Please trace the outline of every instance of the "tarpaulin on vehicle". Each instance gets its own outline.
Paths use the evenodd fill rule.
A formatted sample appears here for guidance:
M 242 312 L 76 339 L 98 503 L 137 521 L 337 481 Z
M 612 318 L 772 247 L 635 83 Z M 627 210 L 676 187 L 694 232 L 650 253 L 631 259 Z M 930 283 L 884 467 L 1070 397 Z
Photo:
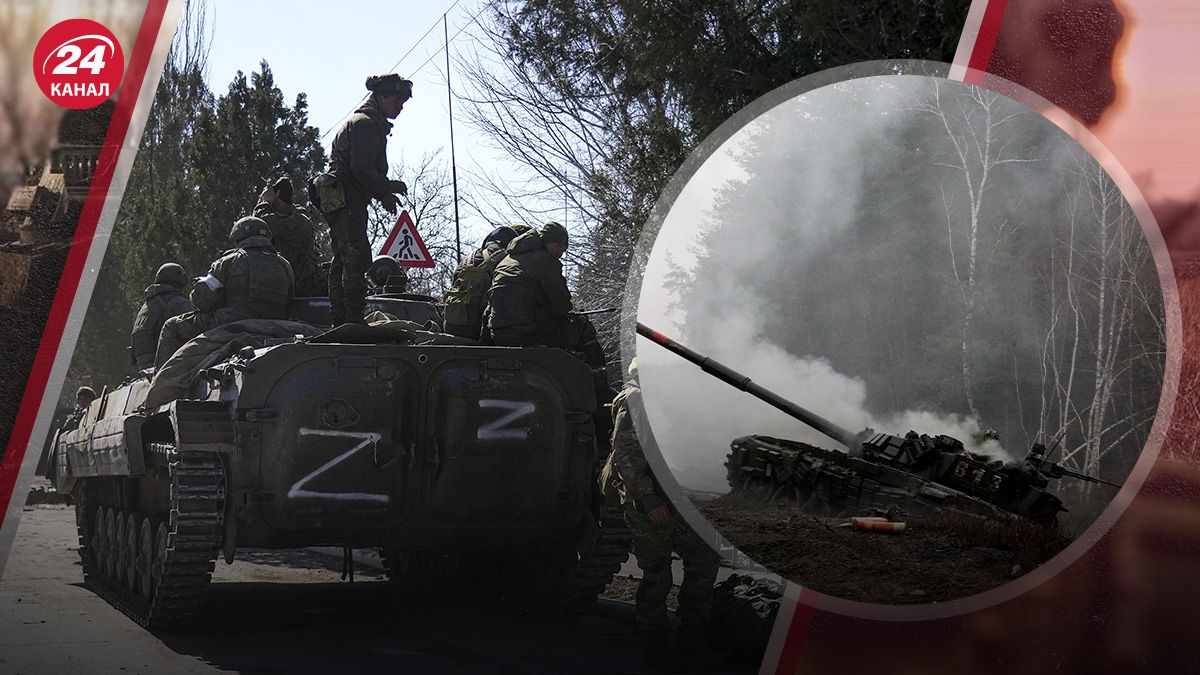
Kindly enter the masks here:
M 390 315 L 382 312 L 374 312 L 368 318 L 369 324 L 345 324 L 323 333 L 307 341 L 314 343 L 375 344 L 451 345 L 478 345 L 476 341 L 447 334 L 430 331 L 432 324 L 419 324 L 411 321 L 396 319 Z
M 153 377 L 145 404 L 146 408 L 150 410 L 183 396 L 191 389 L 204 369 L 227 359 L 246 347 L 259 348 L 265 346 L 269 340 L 282 338 L 315 336 L 328 329 L 305 323 L 285 320 L 249 319 L 221 325 L 198 336 L 187 343 L 174 354 Z

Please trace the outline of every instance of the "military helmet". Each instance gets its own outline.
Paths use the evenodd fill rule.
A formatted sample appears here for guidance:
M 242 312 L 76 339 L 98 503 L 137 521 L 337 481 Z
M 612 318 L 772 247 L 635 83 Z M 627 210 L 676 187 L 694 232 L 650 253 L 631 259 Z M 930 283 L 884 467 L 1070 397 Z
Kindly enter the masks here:
M 566 228 L 556 221 L 548 221 L 541 227 L 540 234 L 543 242 L 552 242 L 561 244 L 565 246 L 569 245 L 569 238 Z
M 272 235 L 268 224 L 262 219 L 252 216 L 248 216 L 242 218 L 235 222 L 230 232 L 230 239 L 235 243 L 240 244 L 242 241 L 254 236 L 264 236 L 269 239 Z
M 159 267 L 155 276 L 154 284 L 168 284 L 179 288 L 183 288 L 187 282 L 187 276 L 183 267 L 176 263 L 166 263 Z
M 95 390 L 88 386 L 82 386 L 77 389 L 76 394 L 76 398 L 85 395 L 90 396 L 93 400 L 99 397 L 98 396 Z
M 510 226 L 499 226 L 490 232 L 484 239 L 483 244 L 485 248 L 490 244 L 495 243 L 501 248 L 504 248 L 517 236 L 518 232 Z
M 374 283 L 377 287 L 381 287 L 387 284 L 389 277 L 403 273 L 403 269 L 399 262 L 393 257 L 386 255 L 377 255 L 373 260 L 367 271 L 367 278 Z
M 412 82 L 395 73 L 390 73 L 382 75 L 368 76 L 365 85 L 368 90 L 376 94 L 387 96 L 399 95 L 406 101 L 412 97 Z

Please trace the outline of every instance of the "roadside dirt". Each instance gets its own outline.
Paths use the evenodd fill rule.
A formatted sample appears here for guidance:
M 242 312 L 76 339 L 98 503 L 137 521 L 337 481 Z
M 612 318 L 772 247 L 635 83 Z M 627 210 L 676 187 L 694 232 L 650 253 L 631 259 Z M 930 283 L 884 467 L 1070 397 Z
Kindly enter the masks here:
M 715 528 L 746 555 L 773 572 L 808 588 L 843 599 L 884 604 L 919 604 L 939 602 L 970 596 L 999 586 L 1030 571 L 1063 549 L 1069 541 L 1029 528 L 989 531 L 961 523 L 908 521 L 905 532 L 893 534 L 857 531 L 836 525 L 847 520 L 812 517 L 791 505 L 769 505 L 728 496 L 695 504 Z
M 257 673 L 404 672 L 462 674 L 486 673 L 636 675 L 655 672 L 645 664 L 644 645 L 634 629 L 632 598 L 637 582 L 626 577 L 618 579 L 605 595 L 626 601 L 601 600 L 593 611 L 567 620 L 469 600 L 482 589 L 468 580 L 465 593 L 451 588 L 436 589 L 428 598 L 396 594 L 377 566 L 357 564 L 355 584 L 341 581 L 341 558 L 310 549 L 280 551 L 244 550 L 232 566 L 218 561 L 202 617 L 189 629 L 146 631 L 82 585 L 73 509 L 56 503 L 26 506 L 0 585 L 0 673 L 20 675 L 47 673 Z M 757 671 L 756 659 L 750 665 L 732 665 L 723 672 L 745 674 Z

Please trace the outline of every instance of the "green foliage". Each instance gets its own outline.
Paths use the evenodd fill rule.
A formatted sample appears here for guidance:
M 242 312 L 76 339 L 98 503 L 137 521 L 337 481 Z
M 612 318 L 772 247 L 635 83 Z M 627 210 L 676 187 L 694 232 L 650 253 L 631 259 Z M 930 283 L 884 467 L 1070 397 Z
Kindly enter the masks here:
M 212 257 L 225 247 L 229 225 L 252 208 L 265 180 L 288 175 L 297 190 L 297 198 L 302 197 L 306 180 L 324 167 L 325 157 L 317 128 L 307 125 L 307 102 L 304 93 L 298 95 L 293 106 L 288 107 L 267 63 L 262 61 L 259 72 L 252 73 L 249 79 L 239 71 L 227 91 L 212 108 L 200 110 L 190 150 L 198 208 L 207 215 L 209 245 L 198 253 Z
M 210 262 L 229 246 L 228 232 L 235 219 L 250 213 L 267 178 L 289 175 L 300 199 L 307 179 L 324 167 L 326 157 L 316 128 L 308 124 L 306 96 L 301 92 L 289 107 L 266 61 L 248 77 L 239 72 L 224 95 L 216 97 L 204 83 L 202 64 L 171 63 L 165 68 L 106 253 L 72 365 L 75 376 L 87 372 L 94 382 L 118 382 L 130 369 L 126 347 L 131 323 L 157 267 L 166 262 L 180 262 L 191 276 L 203 275 Z

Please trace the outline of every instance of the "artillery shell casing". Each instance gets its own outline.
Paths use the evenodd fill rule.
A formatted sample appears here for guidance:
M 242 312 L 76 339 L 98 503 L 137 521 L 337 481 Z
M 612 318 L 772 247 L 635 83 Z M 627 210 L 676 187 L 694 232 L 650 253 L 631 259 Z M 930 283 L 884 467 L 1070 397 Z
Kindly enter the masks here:
M 855 530 L 898 533 L 904 531 L 906 523 L 902 522 L 889 522 L 885 520 L 878 521 L 859 519 L 852 519 L 852 524 Z

